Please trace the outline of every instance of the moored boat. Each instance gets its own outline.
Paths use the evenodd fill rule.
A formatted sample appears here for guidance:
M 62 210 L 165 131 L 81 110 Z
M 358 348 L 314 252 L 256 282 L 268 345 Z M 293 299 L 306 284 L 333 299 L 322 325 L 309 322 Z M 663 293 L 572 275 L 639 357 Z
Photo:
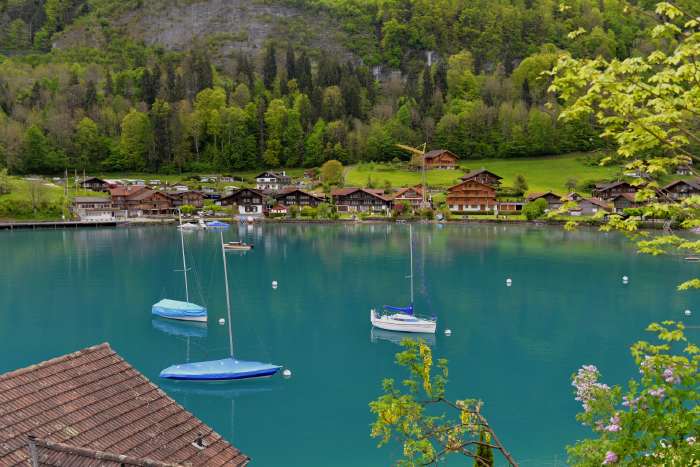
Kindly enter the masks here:
M 376 309 L 371 309 L 370 314 L 371 322 L 373 326 L 384 330 L 415 333 L 435 333 L 436 329 L 436 318 L 429 319 L 418 317 L 401 312 L 390 314 L 378 314 Z
M 254 245 L 239 241 L 230 241 L 232 242 L 227 242 L 223 244 L 224 250 L 229 251 L 248 251 L 254 248 Z

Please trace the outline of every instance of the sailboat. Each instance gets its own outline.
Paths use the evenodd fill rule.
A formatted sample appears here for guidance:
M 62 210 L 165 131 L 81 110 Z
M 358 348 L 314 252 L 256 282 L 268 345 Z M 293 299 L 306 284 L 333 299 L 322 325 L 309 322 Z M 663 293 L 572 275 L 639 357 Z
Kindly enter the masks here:
M 152 314 L 158 316 L 165 318 L 187 321 L 203 322 L 207 322 L 207 312 L 206 308 L 190 302 L 189 297 L 188 278 L 184 242 L 183 229 L 180 228 L 181 247 L 183 267 L 186 301 L 182 301 L 169 299 L 163 299 L 156 303 L 152 307 Z M 180 227 L 182 227 L 182 217 L 180 211 L 179 216 Z
M 233 335 L 232 331 L 230 298 L 226 252 L 223 239 L 223 232 L 220 232 L 221 250 L 224 268 L 224 273 L 228 326 L 229 350 L 229 357 L 223 359 L 173 365 L 161 371 L 160 377 L 166 379 L 200 381 L 226 381 L 271 376 L 281 369 L 282 366 L 266 363 L 239 360 L 234 357 Z
M 414 285 L 413 262 L 413 244 L 412 225 L 409 223 L 410 261 L 410 304 L 405 307 L 400 307 L 384 305 L 382 313 L 378 313 L 373 307 L 370 311 L 370 319 L 373 326 L 384 330 L 417 333 L 435 333 L 437 320 L 435 317 L 429 318 L 418 317 L 414 315 Z

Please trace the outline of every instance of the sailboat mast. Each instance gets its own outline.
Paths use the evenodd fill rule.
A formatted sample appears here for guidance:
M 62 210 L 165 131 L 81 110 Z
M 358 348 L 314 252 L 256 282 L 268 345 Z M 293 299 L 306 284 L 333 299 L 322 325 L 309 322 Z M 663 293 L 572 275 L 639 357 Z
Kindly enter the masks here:
M 180 230 L 181 244 L 182 259 L 183 263 L 183 268 L 185 288 L 186 298 L 186 302 L 189 303 L 188 279 L 187 272 L 186 258 L 184 244 L 184 239 L 182 225 L 182 219 L 181 210 L 178 209 Z
M 413 274 L 414 276 L 413 267 L 413 243 L 412 226 L 410 223 L 409 226 L 410 250 L 410 274 L 411 284 L 410 282 L 411 306 L 414 302 L 414 283 Z
M 223 231 L 220 231 L 221 247 L 224 271 L 227 313 L 230 354 L 231 359 L 234 357 L 233 342 L 232 332 L 230 299 L 229 286 L 227 267 L 226 255 L 224 247 L 223 235 Z

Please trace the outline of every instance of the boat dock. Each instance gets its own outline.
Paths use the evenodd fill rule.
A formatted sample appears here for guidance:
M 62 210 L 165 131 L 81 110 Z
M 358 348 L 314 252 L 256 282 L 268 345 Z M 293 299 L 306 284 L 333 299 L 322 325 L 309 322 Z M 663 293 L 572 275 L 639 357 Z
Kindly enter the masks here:
M 61 229 L 70 228 L 93 227 L 111 227 L 116 226 L 120 223 L 116 221 L 82 222 L 84 221 L 50 221 L 46 222 L 26 222 L 4 223 L 0 223 L 0 230 L 10 230 L 29 229 L 33 230 L 40 229 Z

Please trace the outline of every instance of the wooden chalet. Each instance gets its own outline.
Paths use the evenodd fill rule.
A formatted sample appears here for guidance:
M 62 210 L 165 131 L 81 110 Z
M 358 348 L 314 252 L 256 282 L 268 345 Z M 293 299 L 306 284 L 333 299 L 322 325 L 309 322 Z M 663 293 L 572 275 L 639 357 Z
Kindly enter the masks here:
M 194 207 L 199 208 L 203 207 L 203 202 L 205 195 L 199 191 L 189 190 L 187 191 L 182 191 L 170 192 L 167 194 L 173 198 L 173 203 L 175 208 L 185 205 L 189 205 Z
M 691 163 L 678 165 L 676 168 L 676 174 L 679 175 L 684 176 L 688 176 L 693 174 L 693 172 L 692 161 Z
M 96 177 L 89 177 L 80 182 L 81 189 L 89 190 L 99 192 L 107 192 L 114 186 L 107 181 Z
M 250 459 L 233 446 L 219 434 L 184 408 L 113 351 L 108 344 L 101 344 L 0 375 L 0 384 L 3 396 L 0 401 L 3 428 L 0 432 L 0 465 L 7 466 L 115 467 L 128 466 L 174 467 L 187 465 L 193 467 L 246 466 Z
M 279 191 L 284 187 L 290 185 L 291 181 L 291 177 L 287 176 L 285 171 L 279 173 L 267 171 L 257 175 L 256 178 L 256 189 L 263 191 Z
M 384 195 L 383 190 L 359 188 L 340 188 L 332 191 L 332 198 L 334 203 L 337 207 L 338 212 L 386 212 L 390 210 L 392 206 L 392 200 L 388 197 Z
M 635 194 L 638 190 L 638 188 L 625 181 L 618 181 L 604 184 L 598 184 L 592 192 L 593 197 L 607 200 L 611 199 L 620 194 L 627 193 Z
M 610 203 L 597 198 L 581 198 L 574 200 L 577 204 L 577 207 L 568 210 L 568 214 L 571 216 L 592 216 L 602 211 L 609 212 L 612 210 Z
M 308 206 L 315 207 L 326 201 L 325 197 L 311 192 L 296 188 L 290 188 L 283 190 L 274 197 L 279 204 L 286 206 L 301 206 L 299 207 Z
M 219 204 L 223 206 L 238 206 L 239 214 L 252 215 L 263 215 L 265 211 L 265 195 L 261 192 L 255 189 L 248 188 L 244 188 L 235 191 L 228 195 L 219 199 Z
M 437 149 L 425 153 L 424 157 L 426 170 L 437 169 L 444 169 L 448 170 L 455 169 L 459 158 L 457 155 L 446 149 Z
M 127 211 L 116 209 L 112 207 L 112 202 L 110 198 L 94 197 L 75 197 L 72 206 L 72 213 L 82 221 L 113 221 L 123 219 L 127 217 Z
M 501 183 L 502 177 L 483 168 L 478 170 L 472 171 L 459 178 L 463 181 L 473 180 L 477 182 L 497 188 Z
M 617 195 L 610 200 L 612 204 L 613 208 L 613 212 L 618 213 L 623 213 L 625 208 L 636 208 L 641 206 L 642 204 L 636 201 L 635 198 L 636 195 L 631 193 L 624 193 Z
M 448 188 L 446 201 L 450 210 L 456 212 L 468 212 L 491 211 L 497 206 L 496 195 L 496 189 L 492 186 L 485 184 L 473 179 L 469 179 L 449 188 Z
M 680 200 L 695 195 L 700 195 L 700 179 L 693 180 L 677 180 L 666 185 L 660 191 L 661 196 L 674 201 Z
M 110 193 L 113 207 L 117 209 L 126 211 L 129 217 L 139 217 L 145 215 L 165 215 L 174 213 L 174 199 L 169 195 L 159 191 L 155 191 L 148 187 L 139 185 L 137 186 L 119 187 L 110 189 Z
M 533 193 L 529 194 L 526 198 L 528 202 L 533 202 L 539 199 L 544 199 L 547 203 L 547 210 L 551 211 L 556 210 L 562 207 L 564 203 L 561 196 L 550 191 L 543 193 Z
M 392 195 L 394 205 L 400 202 L 404 202 L 408 204 L 411 208 L 415 210 L 420 209 L 423 202 L 423 191 L 421 186 L 414 186 L 401 189 Z

